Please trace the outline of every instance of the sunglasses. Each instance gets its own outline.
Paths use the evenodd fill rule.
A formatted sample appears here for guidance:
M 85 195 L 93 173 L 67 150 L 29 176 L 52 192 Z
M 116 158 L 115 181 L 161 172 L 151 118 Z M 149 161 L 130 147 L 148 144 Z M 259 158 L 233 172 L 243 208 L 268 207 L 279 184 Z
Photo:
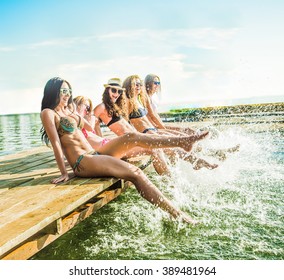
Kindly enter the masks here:
M 111 88 L 111 92 L 113 93 L 117 93 L 121 95 L 123 92 L 123 90 L 115 88 Z
M 158 85 L 160 85 L 160 82 L 154 81 L 153 84 Z
M 141 87 L 143 85 L 140 83 L 135 83 L 136 88 L 137 87 Z
M 90 106 L 89 106 L 85 104 L 84 105 L 86 108 L 87 113 L 89 110 L 90 112 Z
M 61 88 L 60 90 L 60 94 L 66 96 L 71 96 L 72 94 L 72 90 L 71 89 Z

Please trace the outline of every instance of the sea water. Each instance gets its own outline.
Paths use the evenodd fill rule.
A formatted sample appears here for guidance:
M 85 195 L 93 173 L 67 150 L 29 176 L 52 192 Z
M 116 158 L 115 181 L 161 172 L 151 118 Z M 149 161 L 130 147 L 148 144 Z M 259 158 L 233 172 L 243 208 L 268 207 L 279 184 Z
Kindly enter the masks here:
M 284 156 L 284 129 L 247 129 L 239 125 L 228 125 L 224 126 L 213 127 L 213 133 L 216 137 L 202 141 L 199 156 L 207 160 L 219 164 L 218 168 L 211 170 L 206 169 L 194 170 L 191 164 L 180 159 L 171 167 L 172 177 L 158 176 L 151 168 L 148 174 L 157 187 L 174 202 L 174 204 L 199 221 L 198 225 L 193 227 L 178 221 L 172 221 L 167 214 L 156 208 L 140 197 L 133 186 L 113 201 L 102 208 L 54 242 L 35 255 L 32 259 L 178 259 L 284 259 L 284 174 L 283 170 Z M 207 149 L 227 148 L 240 144 L 240 150 L 235 153 L 228 154 L 226 159 L 222 161 L 214 157 L 208 156 Z M 11 123 L 6 121 L 13 133 L 4 132 L 5 137 L 9 137 L 9 141 L 1 142 L 2 154 L 12 150 L 12 142 L 19 146 L 18 141 L 22 141 L 16 133 L 17 129 L 12 127 Z M 32 134 L 29 145 L 25 139 L 23 148 L 29 148 L 41 144 L 39 132 L 33 132 L 39 137 L 37 141 Z M 21 127 L 21 133 L 26 133 L 19 124 L 18 120 L 18 128 Z M 0 134 L 3 138 L 3 125 Z M 38 123 L 34 119 L 29 117 L 33 122 Z M 32 127 L 27 125 L 29 132 Z M 16 150 L 21 148 L 16 146 Z
M 26 114 L 6 115 L 0 116 L 0 156 L 1 156 L 30 149 L 31 148 L 37 147 L 42 145 L 40 135 L 41 122 L 39 114 Z

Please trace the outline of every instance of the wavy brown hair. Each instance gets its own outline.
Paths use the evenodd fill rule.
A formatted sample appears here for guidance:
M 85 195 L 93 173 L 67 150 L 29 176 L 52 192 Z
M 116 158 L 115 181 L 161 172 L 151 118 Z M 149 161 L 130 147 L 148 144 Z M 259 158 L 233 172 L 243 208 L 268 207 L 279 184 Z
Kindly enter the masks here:
M 123 93 L 119 96 L 115 103 L 114 104 L 110 97 L 109 92 L 110 87 L 106 87 L 104 92 L 102 96 L 102 100 L 110 117 L 116 116 L 116 117 L 120 116 L 127 117 L 128 110 L 127 110 L 125 94 Z
M 129 110 L 128 115 L 134 112 L 138 112 L 138 106 L 135 94 L 135 80 L 138 79 L 140 80 L 141 84 L 141 89 L 139 95 L 139 100 L 145 108 L 146 106 L 146 95 L 145 90 L 143 86 L 142 81 L 138 75 L 133 75 L 126 78 L 123 83 L 123 88 L 127 89 L 126 90 L 126 98 L 127 96 L 129 103 L 129 107 L 128 105 Z

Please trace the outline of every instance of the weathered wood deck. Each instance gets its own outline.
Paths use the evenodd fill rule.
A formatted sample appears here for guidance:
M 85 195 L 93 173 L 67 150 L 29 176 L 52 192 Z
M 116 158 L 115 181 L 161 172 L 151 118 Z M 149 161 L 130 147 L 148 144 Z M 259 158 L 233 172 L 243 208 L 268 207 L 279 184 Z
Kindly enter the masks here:
M 121 180 L 114 178 L 81 178 L 75 177 L 65 183 L 56 185 L 50 183 L 50 180 L 60 174 L 55 161 L 52 150 L 46 147 L 41 147 L 32 150 L 23 152 L 16 154 L 0 157 L 0 259 L 28 259 L 49 244 L 89 216 L 95 211 L 121 194 L 128 185 Z M 132 160 L 132 163 L 136 164 L 143 168 L 149 164 L 149 157 L 140 157 Z M 70 166 L 68 171 L 72 172 Z

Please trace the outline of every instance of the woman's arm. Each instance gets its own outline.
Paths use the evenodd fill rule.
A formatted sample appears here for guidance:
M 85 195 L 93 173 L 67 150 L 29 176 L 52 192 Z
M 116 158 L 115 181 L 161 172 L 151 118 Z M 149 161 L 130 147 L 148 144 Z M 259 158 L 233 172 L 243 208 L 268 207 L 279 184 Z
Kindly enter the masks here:
M 165 126 L 162 121 L 158 114 L 154 111 L 151 105 L 150 100 L 148 96 L 146 96 L 146 108 L 148 112 L 147 116 L 150 121 L 156 128 L 161 129 L 165 129 Z
M 94 108 L 93 112 L 94 116 L 98 119 L 98 124 L 101 121 L 102 122 L 107 125 L 107 124 L 110 120 L 111 119 L 108 115 L 107 117 L 107 112 L 104 104 L 102 103 L 98 105 Z
M 41 118 L 43 126 L 44 127 L 48 137 L 52 146 L 55 158 L 59 169 L 61 173 L 60 177 L 51 181 L 53 183 L 58 183 L 63 181 L 64 182 L 68 180 L 69 178 L 66 168 L 64 158 L 64 153 L 63 153 L 59 137 L 57 131 L 55 123 L 55 115 L 53 111 L 49 109 L 44 109 L 41 113 Z
M 90 115 L 88 119 L 87 119 L 90 123 L 92 127 L 92 131 L 97 135 L 101 137 L 102 137 L 102 134 L 100 126 L 100 121 L 96 116 L 92 115 Z
M 95 116 L 96 119 L 94 128 L 96 135 L 100 136 L 101 137 L 102 137 L 102 133 L 100 125 L 100 119 L 96 117 Z
M 81 117 L 81 121 L 83 125 L 84 128 L 89 131 L 93 131 L 93 128 L 90 122 L 85 118 Z

